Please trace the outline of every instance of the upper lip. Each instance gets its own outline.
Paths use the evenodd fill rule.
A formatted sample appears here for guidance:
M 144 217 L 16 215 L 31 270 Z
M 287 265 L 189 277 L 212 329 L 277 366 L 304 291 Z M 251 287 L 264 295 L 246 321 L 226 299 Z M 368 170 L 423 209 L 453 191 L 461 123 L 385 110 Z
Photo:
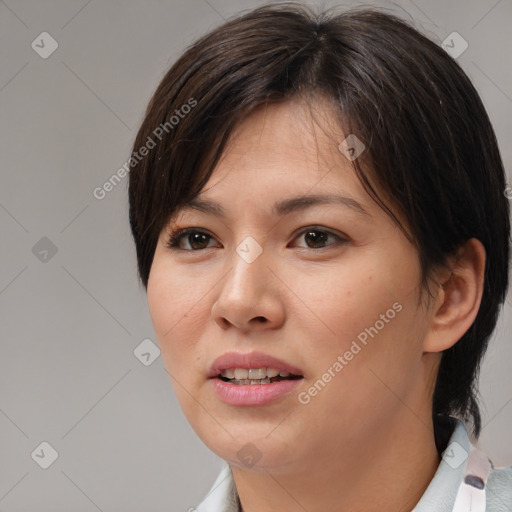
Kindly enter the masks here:
M 303 376 L 302 370 L 288 363 L 270 355 L 256 351 L 246 353 L 228 352 L 215 359 L 208 373 L 209 378 L 218 377 L 222 370 L 238 368 L 248 369 L 267 368 L 272 368 L 281 371 L 286 371 L 293 375 L 298 375 Z

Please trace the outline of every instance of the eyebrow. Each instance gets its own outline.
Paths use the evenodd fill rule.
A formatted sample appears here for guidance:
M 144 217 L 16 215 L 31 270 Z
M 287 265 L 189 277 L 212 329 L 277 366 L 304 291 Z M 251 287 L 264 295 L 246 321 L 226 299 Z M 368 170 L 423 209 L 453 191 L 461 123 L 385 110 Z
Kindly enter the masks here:
M 328 204 L 336 204 L 348 207 L 360 214 L 372 217 L 366 209 L 358 202 L 351 198 L 333 194 L 324 194 L 320 195 L 308 195 L 290 198 L 279 201 L 273 205 L 272 214 L 279 216 L 284 216 L 295 212 L 302 211 L 313 206 Z M 194 198 L 183 205 L 179 210 L 196 210 L 214 215 L 223 219 L 227 218 L 227 213 L 221 205 L 213 200 Z

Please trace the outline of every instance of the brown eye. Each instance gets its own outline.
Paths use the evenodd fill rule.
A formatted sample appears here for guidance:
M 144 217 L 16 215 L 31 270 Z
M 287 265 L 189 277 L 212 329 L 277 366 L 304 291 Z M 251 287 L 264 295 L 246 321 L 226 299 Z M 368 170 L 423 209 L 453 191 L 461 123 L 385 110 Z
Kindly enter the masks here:
M 305 232 L 303 236 L 305 237 L 306 242 L 311 242 L 313 248 L 319 248 L 319 246 L 325 246 L 327 243 L 329 237 L 328 233 L 323 232 L 316 230 L 312 230 L 314 231 L 309 231 Z
M 194 251 L 208 248 L 207 244 L 210 239 L 212 239 L 212 236 L 204 232 L 196 230 L 192 228 L 188 228 L 186 229 L 181 229 L 171 234 L 170 239 L 167 246 L 172 249 L 177 249 L 189 251 Z M 182 239 L 189 243 L 190 249 L 182 247 Z
M 304 230 L 299 234 L 297 238 L 303 237 L 307 244 L 307 248 L 314 249 L 319 249 L 348 242 L 348 240 L 336 234 L 326 230 L 313 227 L 311 227 Z M 334 243 L 328 244 L 329 237 L 333 238 L 336 241 Z

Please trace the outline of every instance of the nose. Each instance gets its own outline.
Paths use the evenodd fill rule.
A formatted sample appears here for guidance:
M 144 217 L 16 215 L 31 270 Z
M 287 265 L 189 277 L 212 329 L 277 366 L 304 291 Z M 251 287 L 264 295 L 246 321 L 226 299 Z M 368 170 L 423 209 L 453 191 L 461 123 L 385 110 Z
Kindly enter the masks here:
M 216 289 L 218 294 L 212 308 L 212 319 L 223 329 L 236 328 L 245 332 L 256 330 L 277 329 L 283 324 L 285 315 L 283 289 L 286 289 L 275 271 L 268 266 L 270 262 L 264 250 L 255 260 L 249 263 L 235 251 L 231 266 Z

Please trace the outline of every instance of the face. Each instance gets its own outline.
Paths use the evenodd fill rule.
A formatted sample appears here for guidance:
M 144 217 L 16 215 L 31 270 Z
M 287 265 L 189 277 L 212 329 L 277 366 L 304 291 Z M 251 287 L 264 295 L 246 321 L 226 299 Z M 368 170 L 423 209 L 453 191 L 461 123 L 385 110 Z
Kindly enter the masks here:
M 226 216 L 191 208 L 181 210 L 160 235 L 147 286 L 149 308 L 162 355 L 181 408 L 196 433 L 212 451 L 235 466 L 243 466 L 243 451 L 253 451 L 259 467 L 285 472 L 308 463 L 310 467 L 338 453 L 364 447 L 367 438 L 391 428 L 394 422 L 415 420 L 410 410 L 430 412 L 425 385 L 427 380 L 422 343 L 428 327 L 428 315 L 417 306 L 420 278 L 419 254 L 385 212 L 366 193 L 347 158 L 337 147 L 349 135 L 335 129 L 336 121 L 327 117 L 328 107 L 319 101 L 315 110 L 325 122 L 313 121 L 308 108 L 297 100 L 256 110 L 239 128 L 198 199 L 214 201 L 222 207 Z M 207 376 L 216 358 L 230 351 L 244 354 L 260 351 L 294 366 L 301 378 L 274 384 L 232 384 Z M 349 198 L 330 203 L 295 202 L 295 207 L 273 209 L 276 203 L 312 195 L 336 195 Z M 167 246 L 173 232 L 183 228 L 193 228 L 179 238 L 175 247 Z M 275 394 L 257 391 L 265 386 L 278 388 Z

